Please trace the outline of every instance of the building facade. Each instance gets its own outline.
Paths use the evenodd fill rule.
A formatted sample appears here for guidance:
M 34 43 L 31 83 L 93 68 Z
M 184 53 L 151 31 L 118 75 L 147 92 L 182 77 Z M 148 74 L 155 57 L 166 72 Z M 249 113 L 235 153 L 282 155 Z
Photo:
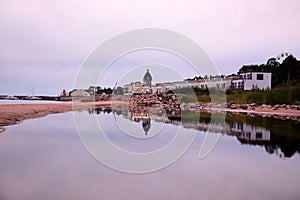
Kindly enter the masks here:
M 271 78 L 272 74 L 268 72 L 243 72 L 236 75 L 231 75 L 224 78 L 218 77 L 212 77 L 200 78 L 188 79 L 181 81 L 160 83 L 152 84 L 152 76 L 148 69 L 143 78 L 143 82 L 138 82 L 140 81 L 130 83 L 123 86 L 124 92 L 126 94 L 148 94 L 166 92 L 170 90 L 174 90 L 184 88 L 188 88 L 197 87 L 203 89 L 209 88 L 230 89 L 250 90 L 255 89 L 261 89 L 259 90 L 267 89 L 271 89 Z
M 268 72 L 242 72 L 244 73 L 239 73 L 239 78 L 235 79 L 232 80 L 231 88 L 234 89 L 240 89 L 247 90 L 258 89 L 262 90 L 263 89 L 271 89 L 271 78 L 272 74 Z

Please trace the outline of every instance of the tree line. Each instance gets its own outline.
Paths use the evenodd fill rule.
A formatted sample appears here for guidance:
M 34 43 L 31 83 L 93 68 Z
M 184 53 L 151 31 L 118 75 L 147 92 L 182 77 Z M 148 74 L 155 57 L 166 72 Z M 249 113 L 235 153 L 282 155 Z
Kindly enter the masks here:
M 287 85 L 292 84 L 299 83 L 300 81 L 300 61 L 296 59 L 293 55 L 290 55 L 284 59 L 282 63 L 279 63 L 276 58 L 271 58 L 265 63 L 267 64 L 253 65 L 246 65 L 242 66 L 239 70 L 239 72 L 249 72 L 254 71 L 271 72 L 272 74 L 272 88 L 279 86 Z

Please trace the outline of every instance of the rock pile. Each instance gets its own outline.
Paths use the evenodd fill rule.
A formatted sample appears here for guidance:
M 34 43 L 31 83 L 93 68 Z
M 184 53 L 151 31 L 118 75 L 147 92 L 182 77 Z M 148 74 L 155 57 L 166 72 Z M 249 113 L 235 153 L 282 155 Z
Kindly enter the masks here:
M 171 105 L 178 104 L 178 98 L 175 94 L 171 94 L 164 93 L 160 94 L 154 94 L 136 95 L 132 95 L 129 100 L 129 103 L 133 105 L 146 106 L 151 106 L 156 104 L 163 105 Z

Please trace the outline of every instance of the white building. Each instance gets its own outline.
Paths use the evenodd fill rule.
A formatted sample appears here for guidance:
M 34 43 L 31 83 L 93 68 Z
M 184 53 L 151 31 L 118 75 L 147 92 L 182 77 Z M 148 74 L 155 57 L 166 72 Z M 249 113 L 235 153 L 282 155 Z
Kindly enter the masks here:
M 233 79 L 231 84 L 231 88 L 234 89 L 252 90 L 253 89 L 271 89 L 271 78 L 272 74 L 269 72 L 241 72 L 243 73 L 239 73 L 239 79 Z

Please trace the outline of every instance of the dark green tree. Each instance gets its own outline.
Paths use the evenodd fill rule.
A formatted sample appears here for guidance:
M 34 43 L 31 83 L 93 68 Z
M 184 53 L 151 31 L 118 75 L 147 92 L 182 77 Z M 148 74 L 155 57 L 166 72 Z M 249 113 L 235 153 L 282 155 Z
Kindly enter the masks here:
M 124 95 L 124 91 L 122 87 L 118 86 L 114 91 L 114 94 L 117 95 Z
M 281 83 L 284 83 L 289 84 L 292 80 L 296 82 L 299 82 L 300 80 L 300 63 L 296 58 L 291 55 L 290 54 L 282 63 L 279 67 L 279 71 L 281 79 Z

